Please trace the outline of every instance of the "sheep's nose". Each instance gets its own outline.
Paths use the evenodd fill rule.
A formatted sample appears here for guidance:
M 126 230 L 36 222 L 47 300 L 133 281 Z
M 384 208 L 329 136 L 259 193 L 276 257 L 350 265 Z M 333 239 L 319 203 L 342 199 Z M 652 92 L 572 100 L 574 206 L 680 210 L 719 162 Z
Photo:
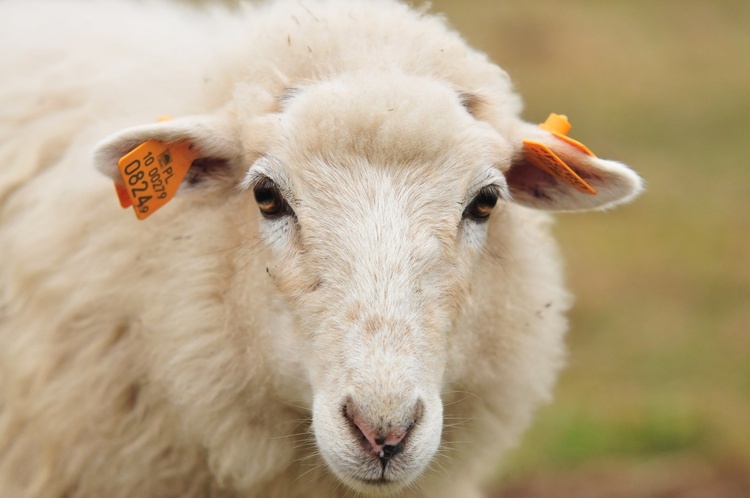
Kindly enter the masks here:
M 401 452 L 403 448 L 400 444 L 412 426 L 409 426 L 402 430 L 391 431 L 386 433 L 382 431 L 372 429 L 358 418 L 354 417 L 352 421 L 359 430 L 361 434 L 369 444 L 369 451 L 381 458 L 389 458 Z
M 369 421 L 367 417 L 357 410 L 356 405 L 350 400 L 344 405 L 344 414 L 353 430 L 354 434 L 359 440 L 363 448 L 368 452 L 380 458 L 381 462 L 384 467 L 390 459 L 403 451 L 405 438 L 420 418 L 422 411 L 422 402 L 417 402 L 411 410 L 406 410 L 407 416 L 395 416 L 392 420 L 375 423 Z M 385 417 L 379 417 L 381 421 Z

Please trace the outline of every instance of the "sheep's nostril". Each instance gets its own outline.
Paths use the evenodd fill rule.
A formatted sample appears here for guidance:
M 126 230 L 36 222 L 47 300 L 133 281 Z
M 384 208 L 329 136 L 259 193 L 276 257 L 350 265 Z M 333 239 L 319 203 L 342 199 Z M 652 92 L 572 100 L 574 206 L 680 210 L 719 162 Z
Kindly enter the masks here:
M 403 451 L 403 444 L 398 444 L 396 445 L 384 445 L 381 453 L 379 456 L 381 459 L 386 461 Z
M 383 433 L 372 429 L 358 418 L 353 419 L 354 424 L 363 436 L 365 440 L 369 445 L 368 450 L 381 458 L 389 458 L 399 453 L 403 450 L 401 443 L 411 427 L 410 426 L 403 430 L 390 432 L 384 437 L 379 435 Z
M 408 419 L 379 425 L 370 423 L 361 415 L 357 411 L 352 401 L 348 401 L 344 407 L 343 413 L 356 437 L 360 440 L 364 449 L 368 452 L 380 458 L 381 462 L 385 467 L 389 459 L 404 451 L 404 440 L 422 414 L 422 405 L 420 401 Z

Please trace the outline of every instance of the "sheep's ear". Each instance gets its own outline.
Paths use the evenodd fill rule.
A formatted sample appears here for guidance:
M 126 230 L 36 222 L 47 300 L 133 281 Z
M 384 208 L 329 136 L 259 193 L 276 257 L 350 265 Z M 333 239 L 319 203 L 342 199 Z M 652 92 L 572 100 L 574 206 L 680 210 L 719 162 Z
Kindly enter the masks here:
M 224 117 L 217 115 L 188 117 L 172 120 L 166 117 L 156 123 L 124 130 L 105 139 L 97 145 L 94 154 L 94 162 L 97 169 L 113 180 L 118 199 L 123 208 L 133 206 L 137 217 L 143 219 L 149 216 L 168 202 L 178 191 L 214 189 L 233 186 L 237 183 L 242 152 L 241 144 L 232 132 L 229 120 Z
M 633 200 L 642 190 L 642 180 L 634 171 L 621 163 L 597 158 L 591 151 L 582 144 L 566 137 L 570 127 L 565 116 L 551 115 L 547 122 L 539 126 L 523 123 L 513 138 L 515 151 L 510 169 L 505 173 L 513 199 L 520 204 L 534 208 L 555 211 L 577 211 L 607 208 Z
M 124 156 L 146 142 L 153 141 L 169 145 L 178 144 L 188 146 L 191 152 L 192 167 L 186 178 L 186 182 L 193 186 L 202 186 L 221 182 L 222 178 L 232 176 L 231 167 L 238 163 L 242 153 L 240 142 L 232 132 L 230 123 L 225 117 L 209 115 L 186 117 L 172 120 L 166 117 L 162 118 L 156 123 L 136 127 L 117 132 L 101 141 L 94 149 L 94 163 L 96 168 L 114 181 L 123 181 L 117 164 Z

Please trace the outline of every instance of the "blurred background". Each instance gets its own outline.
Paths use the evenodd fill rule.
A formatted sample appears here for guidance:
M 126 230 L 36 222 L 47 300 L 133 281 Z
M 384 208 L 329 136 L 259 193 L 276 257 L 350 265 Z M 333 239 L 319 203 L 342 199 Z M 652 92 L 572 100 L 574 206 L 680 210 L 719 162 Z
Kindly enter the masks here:
M 433 0 L 433 11 L 444 12 L 452 25 L 469 41 L 509 72 L 526 103 L 525 119 L 541 123 L 551 111 L 568 115 L 573 126 L 570 135 L 588 145 L 600 157 L 620 160 L 634 167 L 647 181 L 647 192 L 633 204 L 607 213 L 560 215 L 556 230 L 566 256 L 568 283 L 577 296 L 568 338 L 570 356 L 553 404 L 543 409 L 519 449 L 509 456 L 496 484 L 497 497 L 750 497 L 750 2 L 744 0 L 616 1 L 572 0 Z
M 559 215 L 556 230 L 567 260 L 568 282 L 578 299 L 571 320 L 569 365 L 558 387 L 555 402 L 543 409 L 519 449 L 509 456 L 494 486 L 494 498 L 548 497 L 707 498 L 750 497 L 750 2 L 746 0 L 605 0 L 432 0 L 432 11 L 442 12 L 473 46 L 483 51 L 509 72 L 526 103 L 525 119 L 541 123 L 551 111 L 568 115 L 574 127 L 569 135 L 589 146 L 600 157 L 620 160 L 634 167 L 647 181 L 647 192 L 633 204 L 607 213 Z

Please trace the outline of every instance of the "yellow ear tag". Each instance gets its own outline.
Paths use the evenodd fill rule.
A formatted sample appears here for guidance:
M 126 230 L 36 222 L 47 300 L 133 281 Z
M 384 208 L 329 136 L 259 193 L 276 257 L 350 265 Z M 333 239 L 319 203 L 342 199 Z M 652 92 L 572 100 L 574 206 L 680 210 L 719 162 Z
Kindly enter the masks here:
M 535 166 L 584 193 L 596 195 L 596 191 L 587 183 L 548 147 L 541 142 L 533 140 L 523 140 L 526 158 Z M 566 116 L 552 113 L 539 127 L 576 148 L 589 156 L 596 157 L 585 145 L 568 137 L 567 134 L 571 128 Z
M 188 141 L 166 143 L 154 140 L 148 140 L 118 160 L 118 166 L 122 179 L 122 183 L 115 181 L 115 188 L 122 207 L 126 208 L 132 205 L 138 219 L 143 220 L 165 205 L 175 194 L 197 155 Z M 170 118 L 162 117 L 158 121 L 164 121 Z

